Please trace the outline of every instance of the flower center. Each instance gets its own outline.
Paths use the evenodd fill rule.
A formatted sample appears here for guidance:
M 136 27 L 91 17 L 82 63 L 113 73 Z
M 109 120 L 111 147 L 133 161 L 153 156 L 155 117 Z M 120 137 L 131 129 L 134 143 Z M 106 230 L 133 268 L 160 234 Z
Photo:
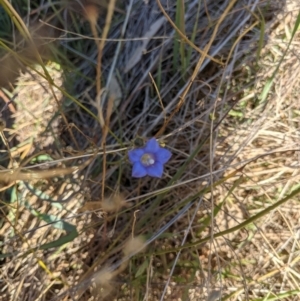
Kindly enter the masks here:
M 145 166 L 150 166 L 154 164 L 155 163 L 154 156 L 152 154 L 146 153 L 141 157 L 141 163 Z

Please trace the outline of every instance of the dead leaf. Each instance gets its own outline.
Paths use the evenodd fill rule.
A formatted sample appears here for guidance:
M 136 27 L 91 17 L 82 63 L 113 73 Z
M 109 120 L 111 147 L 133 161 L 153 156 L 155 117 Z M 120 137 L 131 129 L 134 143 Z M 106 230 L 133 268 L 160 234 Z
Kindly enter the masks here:
M 115 75 L 113 74 L 110 81 L 108 88 L 109 95 L 114 99 L 114 109 L 118 107 L 120 103 L 122 96 L 122 91 L 119 84 L 117 79 Z

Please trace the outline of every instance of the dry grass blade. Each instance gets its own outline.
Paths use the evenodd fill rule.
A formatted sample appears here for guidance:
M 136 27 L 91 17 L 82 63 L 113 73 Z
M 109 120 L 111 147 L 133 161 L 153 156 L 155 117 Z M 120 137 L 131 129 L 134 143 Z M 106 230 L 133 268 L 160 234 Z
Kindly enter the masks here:
M 208 56 L 208 52 L 209 52 L 212 44 L 215 40 L 218 31 L 221 24 L 225 18 L 227 16 L 234 5 L 236 1 L 237 0 L 231 0 L 225 10 L 222 14 L 218 20 L 211 37 L 209 42 L 208 43 L 205 47 L 203 52 L 201 52 L 201 56 L 198 61 L 196 66 L 187 86 L 180 97 L 179 96 L 180 99 L 175 109 L 168 118 L 164 125 L 158 132 L 156 135 L 158 137 L 164 133 L 166 126 L 180 109 L 181 107 L 184 103 L 187 95 L 199 72 L 200 68 L 203 63 L 205 58 Z M 161 9 L 163 10 L 159 0 L 157 0 Z M 182 33 L 181 37 L 185 37 Z M 176 27 L 176 30 L 181 33 Z
M 143 55 L 143 54 L 146 50 L 147 46 L 150 41 L 150 39 L 154 37 L 154 36 L 164 23 L 165 19 L 166 18 L 162 17 L 157 20 L 150 26 L 149 31 L 147 31 L 143 38 L 143 43 L 138 47 L 136 49 L 126 64 L 124 71 L 126 73 L 130 71 L 141 59 Z
M 189 300 L 193 301 L 240 300 L 298 300 L 300 294 L 299 239 L 299 125 L 300 108 L 298 99 L 300 66 L 299 55 L 299 3 L 295 0 L 284 1 L 234 0 L 178 1 L 156 0 L 147 1 L 129 0 L 127 5 L 121 1 L 95 0 L 51 2 L 40 5 L 34 1 L 17 0 L 9 3 L 0 0 L 7 10 L 0 10 L 0 49 L 5 68 L 17 66 L 8 64 L 14 60 L 25 66 L 23 74 L 0 95 L 0 113 L 4 123 L 2 151 L 0 155 L 1 209 L 0 226 L 0 258 L 3 300 L 29 301 L 90 300 Z M 133 178 L 129 150 L 142 147 L 156 135 L 161 146 L 172 152 L 172 158 L 165 163 L 162 178 Z M 35 24 L 40 24 L 47 29 L 58 32 L 55 39 L 45 31 L 39 42 L 48 46 L 49 56 L 39 52 L 41 66 L 32 65 L 23 54 L 31 37 L 35 37 Z M 19 29 L 26 38 L 20 41 L 17 34 Z
M 180 36 L 185 42 L 204 56 L 205 59 L 206 57 L 215 62 L 221 65 L 223 65 L 223 63 L 221 61 L 217 60 L 209 55 L 208 54 L 208 53 L 195 46 L 185 35 L 184 33 L 180 31 L 180 30 L 171 19 L 166 12 L 163 7 L 160 0 L 157 0 L 157 3 L 160 9 L 168 21 Z M 231 0 L 232 6 L 236 0 Z
M 29 181 L 39 179 L 45 179 L 53 177 L 62 176 L 64 176 L 78 171 L 86 166 L 86 164 L 83 165 L 78 167 L 66 168 L 56 168 L 52 170 L 38 171 L 32 171 L 26 172 L 21 170 L 17 170 L 4 172 L 2 171 L 0 174 L 0 181 L 3 183 L 9 183 L 19 181 Z

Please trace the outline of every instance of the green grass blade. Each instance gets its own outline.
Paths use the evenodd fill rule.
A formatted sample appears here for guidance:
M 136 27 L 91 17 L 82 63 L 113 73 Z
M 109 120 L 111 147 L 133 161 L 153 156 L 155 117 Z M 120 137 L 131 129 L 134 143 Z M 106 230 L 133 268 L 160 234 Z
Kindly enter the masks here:
M 276 67 L 276 68 L 271 77 L 265 86 L 260 96 L 259 97 L 259 103 L 265 103 L 265 106 L 267 102 L 266 100 L 271 88 L 272 88 L 276 76 L 283 61 L 287 54 L 291 44 L 293 40 L 298 28 L 300 24 L 300 12 L 299 12 L 295 23 L 293 29 L 291 37 L 289 41 L 286 49 L 279 62 Z

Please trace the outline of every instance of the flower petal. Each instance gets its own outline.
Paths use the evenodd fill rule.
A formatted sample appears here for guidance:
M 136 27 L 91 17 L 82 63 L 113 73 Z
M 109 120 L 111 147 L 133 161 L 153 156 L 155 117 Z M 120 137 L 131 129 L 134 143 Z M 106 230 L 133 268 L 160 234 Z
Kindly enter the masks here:
M 155 138 L 150 138 L 152 139 L 148 140 L 144 148 L 145 152 L 152 153 L 154 153 L 158 151 L 160 147 L 158 143 Z
M 164 148 L 160 148 L 155 154 L 155 159 L 162 164 L 164 164 L 169 161 L 172 155 L 172 153 L 168 150 Z
M 133 149 L 128 152 L 128 156 L 131 163 L 139 162 L 141 158 L 144 153 L 144 150 L 142 149 Z
M 145 167 L 139 162 L 135 162 L 137 163 L 134 163 L 132 170 L 132 177 L 139 178 L 143 177 L 147 175 L 147 171 Z
M 147 167 L 146 170 L 148 175 L 153 177 L 160 178 L 162 177 L 163 173 L 163 166 L 160 162 L 156 162 L 152 165 Z

